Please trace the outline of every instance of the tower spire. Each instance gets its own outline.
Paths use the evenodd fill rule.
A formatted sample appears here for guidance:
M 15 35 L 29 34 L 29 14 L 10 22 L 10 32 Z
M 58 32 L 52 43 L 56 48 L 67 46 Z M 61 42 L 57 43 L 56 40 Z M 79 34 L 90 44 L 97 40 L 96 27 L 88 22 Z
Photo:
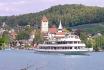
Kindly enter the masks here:
M 61 30 L 62 30 L 63 27 L 62 26 L 61 19 L 60 22 L 58 29 Z
M 62 26 L 61 19 L 60 22 L 58 29 L 58 32 L 62 32 L 63 27 Z

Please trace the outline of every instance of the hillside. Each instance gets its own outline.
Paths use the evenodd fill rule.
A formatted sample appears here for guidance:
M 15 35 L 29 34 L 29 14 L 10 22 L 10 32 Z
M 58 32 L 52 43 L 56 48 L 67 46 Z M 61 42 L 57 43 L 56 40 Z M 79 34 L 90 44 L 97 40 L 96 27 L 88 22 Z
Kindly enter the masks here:
M 71 27 L 73 29 L 79 29 L 83 31 L 85 31 L 89 33 L 98 33 L 99 32 L 104 33 L 104 22 L 102 23 L 89 24 L 80 25 Z
M 13 27 L 17 25 L 24 26 L 28 24 L 32 25 L 32 26 L 37 24 L 38 25 L 40 26 L 40 21 L 42 16 L 44 15 L 48 17 L 49 21 L 49 25 L 51 26 L 53 24 L 58 25 L 59 23 L 60 18 L 62 21 L 63 26 L 65 27 L 81 25 L 86 24 L 90 24 L 104 22 L 104 8 L 99 7 L 95 7 L 80 5 L 72 4 L 74 5 L 60 5 L 54 6 L 50 8 L 43 11 L 42 11 L 35 13 L 26 14 L 17 16 L 10 16 L 0 17 L 0 23 L 5 22 L 9 25 Z

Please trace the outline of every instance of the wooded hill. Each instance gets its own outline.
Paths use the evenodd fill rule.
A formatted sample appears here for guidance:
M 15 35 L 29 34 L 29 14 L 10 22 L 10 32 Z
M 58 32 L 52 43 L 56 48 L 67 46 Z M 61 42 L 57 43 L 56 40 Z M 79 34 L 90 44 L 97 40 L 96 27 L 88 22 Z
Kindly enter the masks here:
M 40 26 L 42 16 L 44 15 L 47 16 L 48 20 L 49 18 L 49 25 L 52 26 L 50 25 L 55 24 L 57 26 L 59 23 L 60 18 L 62 20 L 62 24 L 64 27 L 75 26 L 85 24 L 91 24 L 95 23 L 104 22 L 104 8 L 100 7 L 85 6 L 83 5 L 71 4 L 73 5 L 60 5 L 54 6 L 50 8 L 43 11 L 41 11 L 36 13 L 32 13 L 16 16 L 10 16 L 0 17 L 0 24 L 3 22 L 7 22 L 5 23 L 13 27 L 17 25 L 24 26 L 29 24 L 32 25 L 32 26 L 38 24 L 36 25 Z

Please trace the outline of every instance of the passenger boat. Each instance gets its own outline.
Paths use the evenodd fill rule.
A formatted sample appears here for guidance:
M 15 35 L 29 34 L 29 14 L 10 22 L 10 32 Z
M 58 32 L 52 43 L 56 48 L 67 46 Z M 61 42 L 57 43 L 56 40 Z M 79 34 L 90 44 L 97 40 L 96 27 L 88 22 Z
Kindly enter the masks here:
M 86 47 L 85 43 L 82 42 L 78 35 L 76 35 L 73 33 L 70 33 L 66 34 L 64 38 L 58 38 L 60 39 L 54 38 L 55 39 L 50 39 L 41 44 L 38 44 L 36 48 L 35 47 L 35 51 L 42 52 L 55 53 L 71 54 L 85 54 L 83 53 L 93 51 L 93 48 L 86 48 Z

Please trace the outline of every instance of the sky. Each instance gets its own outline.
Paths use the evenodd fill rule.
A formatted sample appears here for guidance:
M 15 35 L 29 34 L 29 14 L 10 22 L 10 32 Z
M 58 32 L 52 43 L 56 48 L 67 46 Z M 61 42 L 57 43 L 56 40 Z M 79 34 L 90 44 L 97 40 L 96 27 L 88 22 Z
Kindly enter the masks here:
M 70 4 L 81 4 L 89 6 L 97 6 L 104 7 L 104 0 L 0 0 L 0 16 L 6 16 L 17 15 L 29 13 L 33 13 L 38 12 L 51 7 L 52 6 L 58 5 L 61 4 L 59 5 Z

